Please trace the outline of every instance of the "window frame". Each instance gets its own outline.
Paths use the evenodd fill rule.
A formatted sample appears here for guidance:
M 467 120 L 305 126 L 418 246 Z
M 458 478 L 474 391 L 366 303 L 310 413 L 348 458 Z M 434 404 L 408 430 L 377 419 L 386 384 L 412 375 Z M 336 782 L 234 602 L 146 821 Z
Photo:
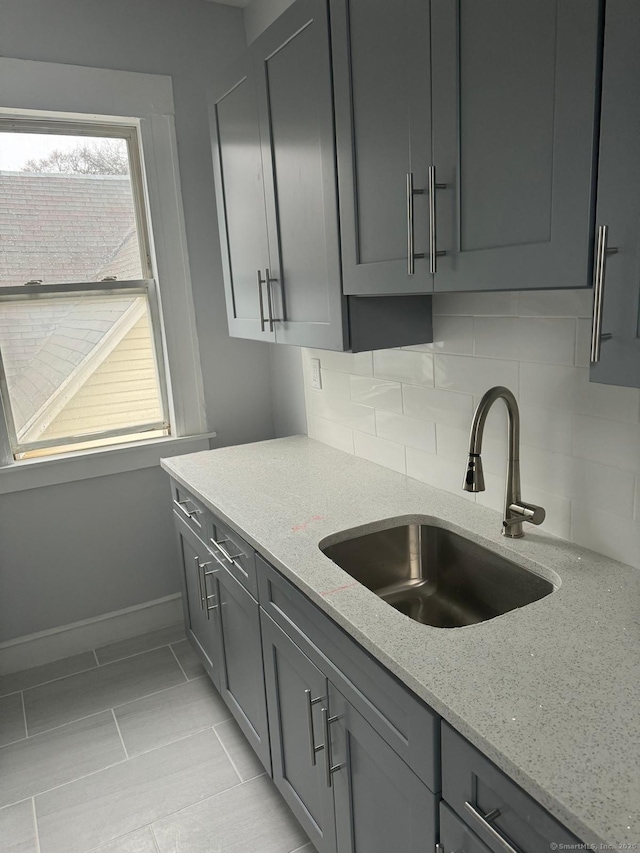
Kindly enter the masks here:
M 207 424 L 202 373 L 187 249 L 176 140 L 172 80 L 168 76 L 0 57 L 0 116 L 17 122 L 21 120 L 105 125 L 118 130 L 134 126 L 138 132 L 142 191 L 150 226 L 148 237 L 163 351 L 171 436 L 133 444 L 78 451 L 60 456 L 14 461 L 0 415 L 0 493 L 77 480 L 156 465 L 161 457 L 183 449 L 207 449 L 216 434 Z

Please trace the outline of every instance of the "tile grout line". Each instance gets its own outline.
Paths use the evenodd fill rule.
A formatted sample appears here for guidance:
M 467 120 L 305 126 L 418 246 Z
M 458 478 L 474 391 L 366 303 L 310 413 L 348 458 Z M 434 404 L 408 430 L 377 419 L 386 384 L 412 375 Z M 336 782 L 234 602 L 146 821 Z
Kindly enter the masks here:
M 35 796 L 31 796 L 32 811 L 34 824 L 36 847 L 36 853 L 41 853 L 41 848 L 39 834 L 35 801 Z
M 22 710 L 23 714 L 23 718 L 25 729 L 25 737 L 29 739 L 29 734 L 28 727 L 26 711 L 24 696 L 24 691 L 20 691 Z
M 94 658 L 96 662 L 96 666 L 99 667 L 101 665 L 97 655 L 96 649 L 92 649 L 92 651 Z
M 98 667 L 92 666 L 61 676 L 34 684 L 18 690 L 14 690 L 7 694 L 1 694 L 0 698 L 5 698 L 6 696 L 13 695 L 16 693 L 34 689 L 81 674 L 91 671 Z M 19 672 L 27 672 L 30 670 L 23 670 Z M 12 675 L 16 673 L 11 673 L 8 675 Z
M 154 829 L 152 824 L 149 824 L 148 827 L 150 831 L 154 845 L 155 849 L 160 853 L 160 848 L 158 840 Z
M 244 781 L 235 763 L 231 757 L 230 753 L 229 753 L 215 727 L 211 727 L 224 752 L 232 766 L 238 777 L 241 784 Z
M 116 717 L 114 708 L 110 708 L 113 719 L 115 725 L 125 754 L 127 761 L 130 757 L 130 756 L 126 747 L 121 731 L 119 724 Z
M 180 670 L 187 681 L 189 681 L 189 679 L 186 674 L 174 650 L 172 645 L 170 643 L 168 646 Z

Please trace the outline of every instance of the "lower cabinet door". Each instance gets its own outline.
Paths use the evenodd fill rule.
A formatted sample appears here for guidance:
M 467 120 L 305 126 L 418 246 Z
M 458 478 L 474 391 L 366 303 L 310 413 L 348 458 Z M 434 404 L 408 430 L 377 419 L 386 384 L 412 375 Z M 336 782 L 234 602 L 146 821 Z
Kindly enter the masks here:
M 183 595 L 183 607 L 187 634 L 199 654 L 203 664 L 217 687 L 219 683 L 218 650 L 219 645 L 217 595 L 212 577 L 217 573 L 218 565 L 206 547 L 180 516 L 174 512 L 174 519 L 178 543 L 178 552 L 182 567 Z
M 327 707 L 327 680 L 323 674 L 285 633 L 261 610 L 261 616 L 265 677 L 271 739 L 273 778 L 277 787 L 313 843 L 318 853 L 336 853 L 334 804 L 332 790 L 326 783 L 323 757 L 322 724 L 322 709 Z
M 442 800 L 440 806 L 440 833 L 439 831 L 441 853 L 492 853 L 489 849 L 455 814 Z
M 271 765 L 263 668 L 259 606 L 253 597 L 224 567 L 215 574 L 221 644 L 219 690 L 227 705 L 267 771 L 271 774 Z
M 331 683 L 328 708 L 323 714 L 324 741 L 328 746 L 322 754 L 327 784 L 331 784 L 334 794 L 338 853 L 422 853 L 436 849 L 437 798 Z

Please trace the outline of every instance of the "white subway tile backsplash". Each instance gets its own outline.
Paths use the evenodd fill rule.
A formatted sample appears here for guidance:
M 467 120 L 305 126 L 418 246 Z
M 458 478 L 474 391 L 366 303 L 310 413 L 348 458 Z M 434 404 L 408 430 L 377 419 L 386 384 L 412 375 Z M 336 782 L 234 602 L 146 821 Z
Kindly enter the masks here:
M 400 473 L 406 473 L 405 452 L 405 446 L 379 437 L 353 431 L 355 455 L 396 471 Z
M 572 318 L 530 318 L 482 317 L 476 319 L 474 324 L 475 354 L 488 357 L 550 363 L 561 365 L 574 365 L 575 354 L 576 320 Z
M 621 518 L 611 513 L 574 503 L 572 507 L 572 525 L 571 538 L 574 542 L 618 560 L 635 566 L 639 566 L 640 544 L 640 523 Z
M 585 288 L 584 290 L 560 290 L 524 291 L 520 293 L 519 316 L 545 316 L 590 318 L 592 314 L 593 296 L 593 290 Z
M 323 350 L 303 349 L 307 359 L 312 358 L 316 358 L 320 359 L 322 369 L 351 374 L 373 376 L 373 360 L 371 352 L 357 353 L 348 353 Z
M 433 331 L 434 339 L 433 343 L 404 347 L 403 350 L 414 351 L 441 352 L 463 354 L 471 354 L 473 350 L 473 334 L 474 318 L 469 316 L 440 316 L 436 315 L 433 319 Z
M 491 387 L 497 385 L 505 385 L 517 394 L 518 382 L 518 363 L 514 361 L 480 358 L 472 356 L 442 355 L 438 354 L 435 357 L 435 386 L 444 389 L 474 394 L 482 394 Z
M 356 403 L 395 412 L 403 412 L 402 395 L 402 387 L 400 383 L 374 378 L 359 376 L 350 376 L 350 386 L 351 400 Z
M 465 471 L 461 472 L 460 465 L 442 456 L 428 453 L 408 447 L 406 451 L 407 475 L 433 486 L 458 495 L 472 502 L 475 502 L 475 495 L 462 490 L 462 479 Z
M 431 453 L 436 453 L 435 424 L 408 416 L 384 411 L 376 411 L 376 434 L 381 437 L 395 442 Z
M 640 474 L 640 426 L 636 424 L 616 423 L 597 417 L 582 417 L 575 419 L 574 430 L 574 455 L 582 459 L 589 460 L 626 471 Z
M 503 508 L 507 449 L 507 419 L 505 406 L 498 402 L 487 417 L 482 451 L 487 491 L 473 495 L 461 490 L 473 411 L 484 391 L 495 385 L 507 385 L 519 400 L 521 419 L 522 498 L 544 506 L 548 516 L 541 530 L 568 539 L 640 568 L 640 390 L 588 383 L 592 292 L 587 290 L 434 295 L 434 344 L 355 355 L 306 350 L 304 368 L 309 435 L 334 446 L 501 512 Z M 321 358 L 323 391 L 313 391 L 310 384 L 308 357 Z
M 317 440 L 348 453 L 354 453 L 353 430 L 339 424 L 308 413 L 307 420 L 307 427 L 309 437 Z
M 519 312 L 519 302 L 520 294 L 516 291 L 503 291 L 499 292 L 463 293 L 436 293 L 433 297 L 433 315 L 501 316 L 517 316 Z
M 404 384 L 402 388 L 404 408 L 405 414 L 418 418 L 459 428 L 468 429 L 471 423 L 474 409 L 473 397 L 467 394 L 455 393 L 434 388 L 429 388 Z
M 397 349 L 375 351 L 373 355 L 374 361 L 374 376 L 381 378 L 418 385 L 433 386 L 433 354 L 426 352 L 421 352 Z

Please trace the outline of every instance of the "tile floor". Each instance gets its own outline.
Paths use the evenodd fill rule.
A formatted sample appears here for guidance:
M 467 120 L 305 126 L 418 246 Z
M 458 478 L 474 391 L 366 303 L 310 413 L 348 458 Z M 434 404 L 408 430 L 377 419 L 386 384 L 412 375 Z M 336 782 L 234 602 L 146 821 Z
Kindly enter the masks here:
M 15 674 L 0 676 L 0 849 L 5 853 L 268 853 L 315 853 L 312 847 L 251 750 L 188 644 L 181 626 L 170 627 Z

